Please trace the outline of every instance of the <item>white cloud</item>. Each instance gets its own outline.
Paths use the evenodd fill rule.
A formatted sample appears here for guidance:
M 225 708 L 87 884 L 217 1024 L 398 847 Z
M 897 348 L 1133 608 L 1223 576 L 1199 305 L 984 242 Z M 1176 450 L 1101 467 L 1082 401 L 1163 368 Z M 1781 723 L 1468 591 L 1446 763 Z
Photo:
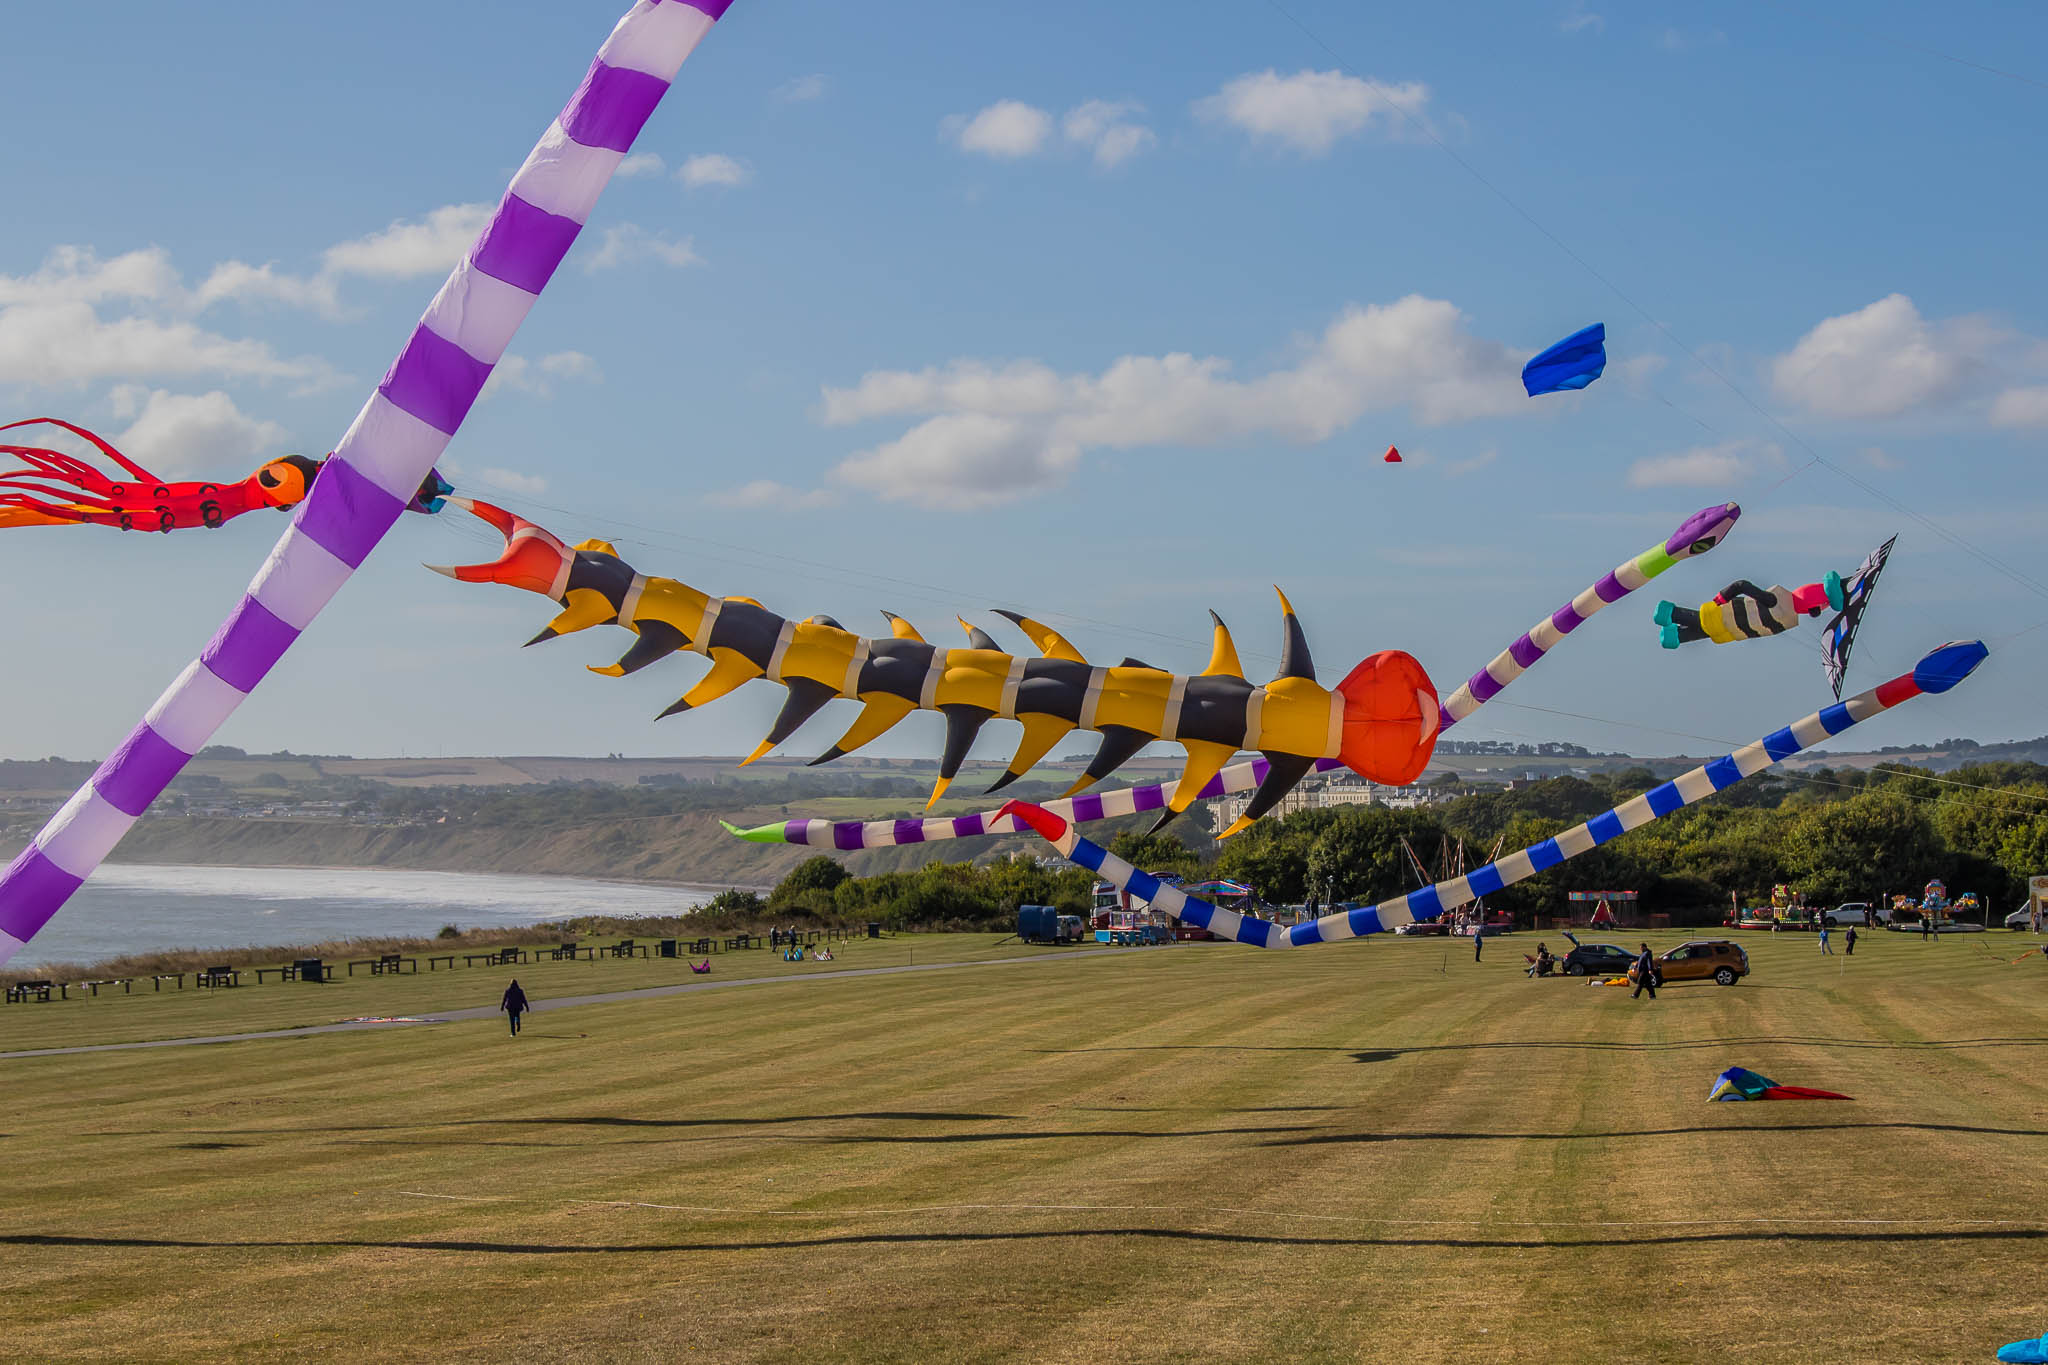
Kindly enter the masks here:
M 574 350 L 547 354 L 535 362 L 522 355 L 507 355 L 501 358 L 486 381 L 482 394 L 506 390 L 530 393 L 544 398 L 553 396 L 555 380 L 574 380 L 584 382 L 601 382 L 602 375 L 595 361 L 586 354 Z
M 1999 394 L 1993 402 L 1990 419 L 1994 426 L 2013 428 L 2035 428 L 2048 427 L 2048 386 L 2010 388 Z
M 1894 471 L 1905 467 L 1905 461 L 1882 447 L 1873 445 L 1864 447 L 1858 451 L 1859 457 L 1872 467 L 1880 470 Z
M 641 152 L 626 156 L 616 169 L 615 175 L 621 178 L 636 178 L 659 175 L 666 170 L 664 159 L 656 152 Z
M 702 258 L 695 252 L 692 239 L 671 240 L 659 234 L 649 232 L 637 224 L 628 223 L 605 229 L 596 249 L 585 255 L 583 266 L 588 271 L 598 271 L 645 260 L 676 267 L 685 267 L 703 264 Z
M 115 447 L 152 472 L 167 476 L 200 472 L 215 478 L 240 477 L 243 465 L 258 463 L 283 453 L 288 436 L 282 425 L 243 414 L 228 395 L 217 390 L 198 395 L 183 395 L 124 384 L 110 393 L 116 416 L 132 420 L 124 432 L 109 439 Z
M 732 187 L 746 183 L 751 177 L 751 171 L 741 162 L 725 154 L 709 153 L 690 156 L 676 172 L 676 178 L 687 187 L 692 189 L 710 186 Z
M 1984 339 L 1985 326 L 1979 319 L 1959 319 L 1942 325 L 1929 324 L 1906 295 L 1894 293 L 1854 312 L 1826 319 L 1801 338 L 1791 351 L 1774 359 L 1771 376 L 1777 396 L 1823 416 L 1852 419 L 1889 418 L 1956 398 L 1973 368 L 1974 342 Z
M 54 247 L 34 274 L 18 277 L 0 275 L 0 308 L 37 305 L 123 301 L 177 302 L 183 293 L 182 281 L 164 248 L 154 247 L 128 252 L 109 260 L 102 260 L 91 247 L 70 245 Z
M 1604 17 L 1599 13 L 1587 11 L 1575 5 L 1560 23 L 1560 30 L 1567 33 L 1590 31 L 1597 33 L 1604 32 Z
M 1016 159 L 1036 154 L 1043 146 L 1052 129 L 1052 118 L 1046 111 L 1016 100 L 1007 99 L 987 106 L 972 116 L 952 115 L 941 122 L 941 135 L 956 144 L 961 150 L 1001 159 Z
M 772 93 L 774 98 L 783 103 L 797 103 L 814 101 L 823 98 L 829 91 L 829 79 L 823 74 L 814 73 L 793 78 L 776 87 Z
M 831 505 L 837 502 L 837 495 L 828 489 L 799 490 L 772 480 L 755 480 L 731 489 L 705 495 L 703 501 L 712 506 L 735 509 L 807 510 Z
M 1099 99 L 1087 101 L 1069 110 L 1063 117 L 1062 130 L 1069 141 L 1089 148 L 1098 167 L 1111 168 L 1156 144 L 1157 138 L 1150 128 L 1134 121 L 1133 116 L 1144 113 L 1142 105 L 1134 101 L 1108 101 Z
M 55 388 L 101 381 L 208 375 L 260 380 L 289 379 L 313 386 L 331 382 L 337 377 L 330 366 L 314 357 L 285 358 L 261 341 L 227 337 L 182 320 L 164 321 L 142 315 L 103 319 L 89 303 L 79 302 L 0 309 L 0 383 Z
M 925 419 L 902 436 L 847 458 L 833 477 L 888 498 L 946 507 L 982 507 L 1059 484 L 1087 450 L 1211 445 L 1264 436 L 1306 445 L 1325 440 L 1371 411 L 1407 404 L 1416 420 L 1430 425 L 1528 412 L 1519 381 L 1522 352 L 1471 334 L 1459 309 L 1447 302 L 1413 295 L 1391 304 L 1348 308 L 1315 339 L 1304 342 L 1296 363 L 1244 382 L 1229 377 L 1225 359 L 1185 354 L 1122 357 L 1099 374 L 1061 374 L 1034 360 L 998 366 L 966 359 L 916 372 L 873 372 L 851 389 L 825 389 L 820 417 L 831 426 L 906 415 Z
M 518 494 L 535 495 L 545 493 L 549 486 L 546 477 L 493 467 L 484 467 L 475 471 L 475 478 L 495 485 L 501 489 Z
M 352 275 L 382 279 L 405 279 L 444 273 L 452 268 L 489 222 L 494 212 L 493 204 L 476 203 L 441 206 L 418 221 L 397 220 L 383 230 L 327 248 L 322 257 L 322 272 L 333 276 Z
M 1428 86 L 1418 82 L 1391 85 L 1334 71 L 1303 70 L 1284 77 L 1272 69 L 1246 74 L 1227 82 L 1219 92 L 1194 103 L 1198 117 L 1235 126 L 1260 140 L 1279 143 L 1309 156 L 1325 155 L 1340 138 L 1377 126 L 1392 126 L 1406 118 L 1419 119 L 1429 99 Z
M 1686 487 L 1691 488 L 1716 488 L 1738 483 L 1762 472 L 1781 467 L 1785 461 L 1781 448 L 1774 444 L 1737 440 L 1639 459 L 1628 469 L 1627 484 L 1634 488 Z
M 1448 462 L 1445 466 L 1446 475 L 1453 477 L 1461 477 L 1492 465 L 1497 460 L 1498 452 L 1494 449 L 1488 449 L 1475 456 L 1464 460 Z

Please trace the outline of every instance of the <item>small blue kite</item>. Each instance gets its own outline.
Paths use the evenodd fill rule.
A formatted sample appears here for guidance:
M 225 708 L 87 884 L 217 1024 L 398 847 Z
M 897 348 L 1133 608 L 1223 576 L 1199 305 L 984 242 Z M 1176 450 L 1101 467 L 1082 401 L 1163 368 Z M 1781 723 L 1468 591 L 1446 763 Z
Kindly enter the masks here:
M 1546 393 L 1585 388 L 1602 374 L 1606 363 L 1604 323 L 1596 323 L 1577 332 L 1537 354 L 1523 367 L 1522 378 L 1528 396 L 1533 397 Z

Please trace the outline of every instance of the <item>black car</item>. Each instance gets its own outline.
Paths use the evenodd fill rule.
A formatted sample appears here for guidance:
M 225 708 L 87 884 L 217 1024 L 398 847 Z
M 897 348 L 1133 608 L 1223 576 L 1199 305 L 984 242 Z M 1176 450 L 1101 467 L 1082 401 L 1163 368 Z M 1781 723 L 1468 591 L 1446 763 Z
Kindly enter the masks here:
M 1626 975 L 1637 955 L 1616 945 L 1600 943 L 1585 943 L 1576 945 L 1560 959 L 1560 970 L 1567 976 L 1610 975 Z

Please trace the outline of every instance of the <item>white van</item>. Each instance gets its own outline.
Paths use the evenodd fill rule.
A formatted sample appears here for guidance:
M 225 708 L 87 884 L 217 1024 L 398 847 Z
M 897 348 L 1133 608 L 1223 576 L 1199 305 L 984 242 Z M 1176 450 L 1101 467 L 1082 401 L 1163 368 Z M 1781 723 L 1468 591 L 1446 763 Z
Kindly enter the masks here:
M 1890 921 L 1889 911 L 1881 907 L 1876 909 L 1874 919 L 1871 915 L 1872 905 L 1862 902 L 1851 902 L 1841 904 L 1823 914 L 1824 921 L 1831 926 L 1855 925 L 1861 927 L 1871 924 L 1884 924 Z

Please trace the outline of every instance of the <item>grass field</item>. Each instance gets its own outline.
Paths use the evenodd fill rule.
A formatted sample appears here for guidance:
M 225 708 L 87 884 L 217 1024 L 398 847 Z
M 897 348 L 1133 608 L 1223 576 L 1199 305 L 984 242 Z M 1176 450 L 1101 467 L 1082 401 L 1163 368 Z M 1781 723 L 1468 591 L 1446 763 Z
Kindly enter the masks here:
M 1389 940 L 1283 954 L 1212 945 L 716 991 L 541 1013 L 517 1041 L 491 1020 L 244 1044 L 0 1061 L 10 1196 L 0 1215 L 0 1298 L 11 1348 L 27 1358 L 264 1358 L 869 1361 L 1989 1360 L 1998 1343 L 2048 1330 L 2048 967 L 2012 934 L 1930 944 L 1875 933 L 1851 960 L 1820 958 L 1807 937 L 1750 938 L 1757 973 L 1738 987 L 1674 986 L 1652 1005 L 1615 990 L 1521 976 L 1522 938 L 1493 941 L 1477 966 L 1466 943 Z M 270 1002 L 327 989 L 270 987 L 208 997 L 0 1011 L 0 1047 L 37 1046 L 60 1021 L 71 1041 L 275 1025 Z M 497 977 L 483 970 L 336 988 L 327 1016 L 490 1003 Z M 1711 1078 L 1729 1064 L 1856 1095 L 1855 1103 L 1706 1105 Z M 1018 952 L 965 936 L 855 946 L 836 967 Z M 520 970 L 537 997 L 653 982 L 656 964 Z M 719 960 L 722 973 L 770 967 L 758 953 Z

